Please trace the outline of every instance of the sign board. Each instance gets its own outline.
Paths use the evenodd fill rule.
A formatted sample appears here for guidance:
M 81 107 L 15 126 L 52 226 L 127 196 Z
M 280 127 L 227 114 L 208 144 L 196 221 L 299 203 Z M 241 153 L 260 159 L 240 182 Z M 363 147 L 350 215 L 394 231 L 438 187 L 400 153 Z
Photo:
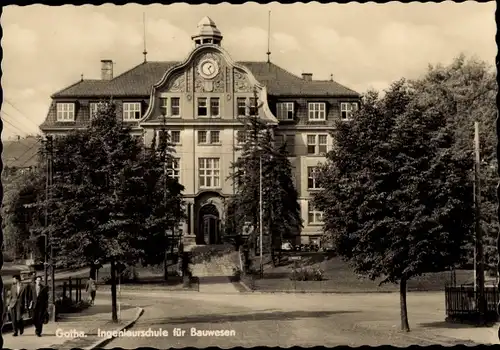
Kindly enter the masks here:
M 293 260 L 301 260 L 302 258 L 302 256 L 291 256 L 290 259 Z

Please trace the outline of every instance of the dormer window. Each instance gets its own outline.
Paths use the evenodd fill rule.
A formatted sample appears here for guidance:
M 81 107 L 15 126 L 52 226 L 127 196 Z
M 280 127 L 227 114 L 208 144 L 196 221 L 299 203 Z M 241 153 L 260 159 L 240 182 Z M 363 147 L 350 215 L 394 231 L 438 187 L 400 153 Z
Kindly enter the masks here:
M 135 121 L 141 119 L 141 103 L 139 102 L 127 102 L 123 103 L 123 120 L 126 121 Z
M 277 116 L 278 120 L 293 120 L 294 118 L 294 103 L 292 102 L 279 102 L 281 103 L 277 103 Z
M 344 102 L 340 104 L 341 106 L 341 120 L 346 121 L 348 121 L 352 119 L 352 115 L 357 109 L 358 111 L 358 103 L 356 102 Z
M 309 121 L 325 121 L 326 119 L 326 104 L 323 102 L 310 102 L 312 103 L 308 103 L 308 116 Z
M 75 103 L 57 103 L 57 108 L 56 106 L 57 114 L 57 121 L 62 122 L 70 122 L 75 121 Z

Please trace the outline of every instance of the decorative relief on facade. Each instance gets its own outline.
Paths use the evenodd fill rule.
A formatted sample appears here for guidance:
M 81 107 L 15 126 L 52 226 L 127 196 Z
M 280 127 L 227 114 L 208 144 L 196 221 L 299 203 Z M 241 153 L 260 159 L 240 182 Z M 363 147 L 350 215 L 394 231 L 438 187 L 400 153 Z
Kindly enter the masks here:
M 248 78 L 245 73 L 235 70 L 234 73 L 234 86 L 235 92 L 251 92 L 252 88 Z
M 188 68 L 185 73 L 186 79 L 186 92 L 191 92 L 192 90 L 192 81 L 191 68 Z
M 175 76 L 168 82 L 167 87 L 167 91 L 172 92 L 184 92 L 185 88 L 185 78 L 184 74 L 180 74 Z
M 226 67 L 225 75 L 226 81 L 226 86 L 225 91 L 227 92 L 231 92 L 231 78 L 232 74 L 231 73 L 231 69 L 228 67 Z
M 222 62 L 221 57 L 217 54 L 212 52 L 208 52 L 197 57 L 193 62 L 194 88 L 194 92 L 216 92 L 221 93 L 225 92 L 225 79 L 224 75 L 226 72 L 226 66 L 225 62 Z M 215 69 L 215 75 L 210 76 L 210 69 Z M 204 73 L 204 69 L 208 71 Z M 210 64 L 211 61 L 215 64 Z

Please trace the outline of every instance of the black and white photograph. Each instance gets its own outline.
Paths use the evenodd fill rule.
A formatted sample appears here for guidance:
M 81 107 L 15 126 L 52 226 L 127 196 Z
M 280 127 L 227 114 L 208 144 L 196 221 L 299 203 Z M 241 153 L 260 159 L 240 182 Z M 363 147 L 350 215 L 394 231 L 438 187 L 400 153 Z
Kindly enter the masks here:
M 19 349 L 205 348 L 319 346 L 406 346 L 500 344 L 500 282 L 499 169 L 497 142 L 496 2 L 443 2 L 437 3 L 261 3 L 81 5 L 2 5 L 0 23 L 2 30 L 1 90 L 2 193 L 0 242 L 2 246 L 1 274 L 2 348 Z

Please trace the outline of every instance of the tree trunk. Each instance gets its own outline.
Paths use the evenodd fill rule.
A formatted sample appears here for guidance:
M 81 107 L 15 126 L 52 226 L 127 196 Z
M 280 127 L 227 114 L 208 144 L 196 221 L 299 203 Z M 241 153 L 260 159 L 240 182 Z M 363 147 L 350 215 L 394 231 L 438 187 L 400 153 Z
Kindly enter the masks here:
M 111 281 L 111 287 L 112 307 L 112 321 L 115 323 L 119 322 L 118 321 L 117 306 L 117 295 L 116 274 L 116 267 L 115 262 L 113 259 L 111 262 L 111 269 L 110 273 Z
M 410 330 L 408 321 L 407 308 L 406 298 L 407 286 L 407 282 L 406 278 L 402 277 L 400 283 L 400 297 L 401 319 L 401 330 L 407 332 L 411 331 Z

